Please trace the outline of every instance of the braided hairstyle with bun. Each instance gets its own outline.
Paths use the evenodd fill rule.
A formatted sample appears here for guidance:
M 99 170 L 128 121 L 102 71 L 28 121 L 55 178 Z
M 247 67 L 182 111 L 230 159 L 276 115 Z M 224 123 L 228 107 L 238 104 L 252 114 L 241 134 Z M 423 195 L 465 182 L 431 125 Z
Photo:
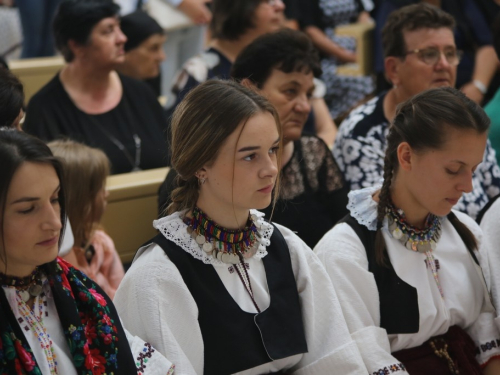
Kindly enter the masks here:
M 465 96 L 462 92 L 450 87 L 442 87 L 428 90 L 420 93 L 399 105 L 396 110 L 396 115 L 390 126 L 387 138 L 387 147 L 384 162 L 384 181 L 379 194 L 379 201 L 377 211 L 377 230 L 375 244 L 375 254 L 377 263 L 381 265 L 387 265 L 386 245 L 381 230 L 387 207 L 391 202 L 391 186 L 399 167 L 397 151 L 399 145 L 403 142 L 407 142 L 413 150 L 419 151 L 434 150 L 440 149 L 447 140 L 447 134 L 449 129 L 466 130 L 474 130 L 479 134 L 484 134 L 488 129 L 491 122 L 480 106 Z M 470 230 L 455 217 L 450 219 L 470 250 L 477 248 L 476 240 Z

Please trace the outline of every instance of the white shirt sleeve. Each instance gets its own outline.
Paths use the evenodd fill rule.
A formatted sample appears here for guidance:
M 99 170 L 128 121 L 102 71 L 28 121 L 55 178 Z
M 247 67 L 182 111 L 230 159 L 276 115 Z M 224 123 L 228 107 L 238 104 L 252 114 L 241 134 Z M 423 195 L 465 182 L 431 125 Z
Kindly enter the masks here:
M 173 375 L 174 373 L 175 366 L 169 361 L 155 348 L 149 343 L 147 343 L 139 337 L 133 335 L 125 329 L 125 333 L 134 359 L 138 368 L 143 367 L 139 372 L 143 375 Z
M 352 338 L 358 347 L 369 373 L 382 373 L 386 370 L 392 373 L 403 374 L 407 373 L 396 358 L 391 355 L 390 343 L 385 329 L 380 327 L 379 296 L 378 289 L 373 274 L 368 271 L 368 263 L 365 249 L 359 238 L 351 227 L 344 223 L 337 225 L 324 236 L 316 246 L 314 250 L 324 265 L 337 293 L 339 300 L 343 301 L 341 305 Z
M 500 308 L 500 232 L 499 228 L 500 218 L 500 199 L 497 199 L 484 215 L 481 221 L 480 226 L 483 232 L 482 250 L 486 253 L 488 263 L 488 267 L 484 270 L 486 281 L 490 287 L 494 305 L 497 311 L 497 315 Z
M 166 256 L 162 249 L 155 245 L 151 245 L 144 253 L 150 252 L 148 257 L 140 256 L 126 274 L 117 291 L 114 300 L 115 305 L 126 328 L 131 333 L 140 337 L 151 344 L 174 364 L 176 375 L 203 375 L 203 342 L 200 328 L 198 322 L 198 310 L 195 302 L 176 267 L 169 261 L 165 261 Z
M 290 230 L 280 225 L 275 224 L 283 235 L 288 245 L 300 300 L 308 350 L 296 366 L 292 368 L 294 374 L 329 374 L 334 368 L 336 373 L 365 375 L 367 371 L 355 342 L 351 338 L 335 291 L 322 264 L 318 258 L 304 242 Z

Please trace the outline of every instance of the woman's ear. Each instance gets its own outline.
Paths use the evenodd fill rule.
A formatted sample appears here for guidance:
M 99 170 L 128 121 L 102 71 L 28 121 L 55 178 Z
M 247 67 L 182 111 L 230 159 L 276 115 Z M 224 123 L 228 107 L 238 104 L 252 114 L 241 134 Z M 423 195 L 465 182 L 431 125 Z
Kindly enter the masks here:
M 403 143 L 400 143 L 397 149 L 397 155 L 399 166 L 402 170 L 409 171 L 410 171 L 412 167 L 413 157 L 413 151 L 410 145 L 406 142 L 401 142 Z
M 199 178 L 197 179 L 203 178 L 207 179 L 207 171 L 205 167 L 201 167 L 195 174 L 195 177 Z
M 384 73 L 386 78 L 392 85 L 397 87 L 400 83 L 399 69 L 400 63 L 400 59 L 396 57 L 392 56 L 390 56 L 384 59 L 384 68 L 385 66 Z
M 83 46 L 72 39 L 69 39 L 67 43 L 67 46 L 68 48 L 76 58 L 82 57 L 84 49 Z

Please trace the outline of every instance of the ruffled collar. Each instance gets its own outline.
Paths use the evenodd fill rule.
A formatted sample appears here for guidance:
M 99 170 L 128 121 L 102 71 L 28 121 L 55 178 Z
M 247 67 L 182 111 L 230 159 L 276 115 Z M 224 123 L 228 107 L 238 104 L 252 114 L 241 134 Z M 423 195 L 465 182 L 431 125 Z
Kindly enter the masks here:
M 378 203 L 373 199 L 373 195 L 382 188 L 382 184 L 377 184 L 374 186 L 357 190 L 353 190 L 348 193 L 348 201 L 347 208 L 350 212 L 351 216 L 360 224 L 365 226 L 372 231 L 377 231 L 377 215 Z M 385 217 L 382 225 L 385 229 L 388 226 L 386 217 Z M 437 217 L 442 221 L 445 217 Z
M 349 200 L 346 208 L 350 211 L 351 216 L 360 224 L 365 226 L 372 231 L 377 231 L 377 211 L 378 203 L 373 199 L 373 195 L 383 186 L 377 184 L 376 186 L 355 190 L 349 191 L 348 198 Z
M 173 242 L 195 258 L 206 264 L 210 264 L 216 266 L 228 266 L 226 264 L 203 251 L 199 244 L 194 240 L 187 230 L 187 226 L 183 221 L 185 211 L 180 212 L 176 212 L 153 222 L 153 227 L 160 231 L 165 238 Z M 273 232 L 274 227 L 269 223 L 264 220 L 264 214 L 256 210 L 250 210 L 250 214 L 257 217 L 256 224 L 260 244 L 253 258 L 260 259 L 264 258 L 267 254 L 266 247 L 270 245 L 270 238 Z

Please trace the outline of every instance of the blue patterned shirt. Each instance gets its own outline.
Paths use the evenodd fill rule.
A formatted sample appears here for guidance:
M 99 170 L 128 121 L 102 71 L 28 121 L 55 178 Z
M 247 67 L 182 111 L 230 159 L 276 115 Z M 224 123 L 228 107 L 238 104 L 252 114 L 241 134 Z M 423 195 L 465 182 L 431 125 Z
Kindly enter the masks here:
M 385 92 L 353 110 L 340 126 L 333 148 L 333 153 L 339 167 L 343 173 L 346 183 L 350 184 L 350 189 L 354 190 L 372 186 L 380 182 L 383 176 L 383 164 L 385 153 L 389 121 L 384 117 L 383 102 L 386 94 Z M 473 192 L 464 194 L 454 208 L 467 214 L 473 218 L 475 218 L 483 206 L 493 197 L 500 193 L 500 171 L 496 159 L 495 152 L 488 140 L 485 151 L 483 161 L 477 168 L 473 177 Z

